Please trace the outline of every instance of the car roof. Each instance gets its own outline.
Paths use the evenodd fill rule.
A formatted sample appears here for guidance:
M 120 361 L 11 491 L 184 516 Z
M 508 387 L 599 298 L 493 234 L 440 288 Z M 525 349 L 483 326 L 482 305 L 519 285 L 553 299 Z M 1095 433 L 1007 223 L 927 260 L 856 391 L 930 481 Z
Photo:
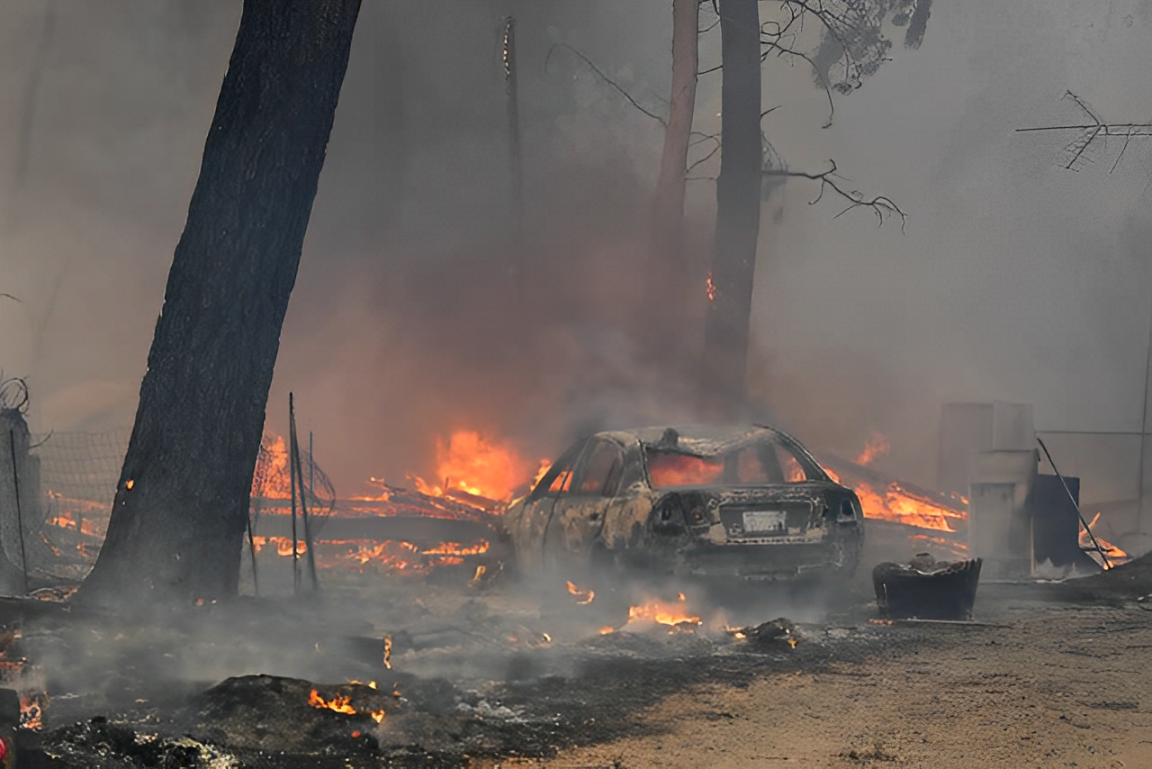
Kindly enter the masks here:
M 609 439 L 624 444 L 639 442 L 646 447 L 669 450 L 691 455 L 704 457 L 720 455 L 763 440 L 790 440 L 787 435 L 776 429 L 759 425 L 744 424 L 740 425 L 692 425 L 649 427 L 598 433 L 595 437 Z

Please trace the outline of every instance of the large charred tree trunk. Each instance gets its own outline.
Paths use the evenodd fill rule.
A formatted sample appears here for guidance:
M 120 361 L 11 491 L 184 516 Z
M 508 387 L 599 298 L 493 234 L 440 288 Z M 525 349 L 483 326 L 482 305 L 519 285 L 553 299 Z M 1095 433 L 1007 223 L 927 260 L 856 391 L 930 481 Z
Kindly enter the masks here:
M 140 393 L 138 409 L 104 547 L 80 595 L 104 603 L 221 598 L 236 594 L 250 487 L 264 424 L 265 410 L 283 320 L 295 277 L 347 61 L 360 0 L 245 0 L 238 35 L 206 142 L 200 175 L 190 205 L 185 229 L 176 250 Z
M 669 120 L 666 129 L 658 183 L 653 208 L 652 228 L 649 240 L 649 259 L 652 279 L 648 284 L 650 293 L 647 309 L 651 317 L 675 317 L 681 314 L 688 303 L 689 270 L 684 245 L 684 211 L 687 157 L 695 107 L 698 64 L 698 34 L 699 0 L 673 0 L 672 83 Z M 677 339 L 680 335 L 660 324 L 658 342 Z
M 714 293 L 707 309 L 703 363 L 704 402 L 716 417 L 733 418 L 744 404 L 751 304 L 761 206 L 762 140 L 760 126 L 761 87 L 758 0 L 720 0 L 723 76 L 721 169 L 717 184 L 717 215 L 711 278 Z

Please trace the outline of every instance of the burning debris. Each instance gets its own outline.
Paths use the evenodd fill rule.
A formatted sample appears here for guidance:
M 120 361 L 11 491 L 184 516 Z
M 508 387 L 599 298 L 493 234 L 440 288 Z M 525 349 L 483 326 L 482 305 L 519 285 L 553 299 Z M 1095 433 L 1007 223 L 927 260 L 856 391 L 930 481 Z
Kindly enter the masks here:
M 591 590 L 584 590 L 578 587 L 571 581 L 566 581 L 566 588 L 569 594 L 572 595 L 577 604 L 583 605 L 587 605 L 592 603 L 595 597 L 595 591 Z
M 375 680 L 364 684 L 359 681 L 351 681 L 331 694 L 330 698 L 320 694 L 318 690 L 314 688 L 309 692 L 308 703 L 313 707 L 319 709 L 325 709 L 346 715 L 367 715 L 378 724 L 384 721 L 386 714 L 385 709 L 370 709 L 372 705 L 366 705 L 362 702 L 365 698 L 360 690 L 367 687 L 374 695 L 378 688 Z
M 686 609 L 686 597 L 684 593 L 679 593 L 676 602 L 668 602 L 656 599 L 638 605 L 630 606 L 628 613 L 628 624 L 654 623 L 670 627 L 669 632 L 686 631 L 691 632 L 702 624 L 702 619 Z
M 727 628 L 726 632 L 736 640 L 746 641 L 750 644 L 760 646 L 786 646 L 794 649 L 798 643 L 795 624 L 786 618 L 781 617 L 758 625 L 739 628 Z

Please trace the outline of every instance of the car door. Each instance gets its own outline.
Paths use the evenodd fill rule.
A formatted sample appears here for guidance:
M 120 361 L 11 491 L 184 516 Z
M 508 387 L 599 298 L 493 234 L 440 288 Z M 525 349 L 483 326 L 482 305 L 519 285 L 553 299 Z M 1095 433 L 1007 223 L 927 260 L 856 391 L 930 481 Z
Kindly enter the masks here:
M 529 570 L 543 568 L 543 551 L 546 529 L 556 504 L 569 488 L 572 482 L 576 463 L 587 441 L 581 440 L 572 445 L 560 456 L 539 481 L 525 500 L 524 505 L 512 527 L 513 544 L 521 567 Z
M 544 556 L 545 564 L 550 566 L 573 562 L 584 563 L 591 552 L 593 544 L 613 506 L 622 504 L 618 494 L 624 466 L 624 453 L 618 444 L 608 439 L 593 439 L 585 447 L 575 467 L 571 484 L 557 500 L 545 531 Z

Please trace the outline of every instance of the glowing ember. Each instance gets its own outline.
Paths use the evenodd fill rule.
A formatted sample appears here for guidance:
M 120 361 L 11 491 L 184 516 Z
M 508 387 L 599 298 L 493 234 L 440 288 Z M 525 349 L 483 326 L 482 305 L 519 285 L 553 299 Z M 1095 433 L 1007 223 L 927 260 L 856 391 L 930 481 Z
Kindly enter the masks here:
M 335 695 L 333 699 L 328 700 L 321 696 L 316 689 L 312 689 L 309 696 L 309 704 L 313 707 L 319 709 L 326 709 L 347 715 L 367 714 L 377 723 L 381 723 L 386 715 L 384 710 L 360 711 L 352 706 L 350 696 L 339 694 Z
M 686 623 L 694 625 L 701 625 L 701 618 L 691 614 L 685 606 L 686 600 L 684 593 L 679 593 L 677 602 L 673 603 L 655 599 L 640 605 L 629 607 L 629 622 L 640 620 L 647 620 L 670 626 L 676 626 Z
M 867 466 L 872 464 L 875 460 L 887 454 L 890 449 L 890 444 L 887 438 L 881 433 L 877 431 L 873 431 L 864 448 L 854 461 L 858 464 Z
M 78 527 L 77 520 L 68 512 L 64 512 L 56 516 L 46 520 L 44 524 L 75 531 Z M 91 521 L 87 519 L 82 519 L 79 523 L 79 531 L 84 534 L 92 536 L 103 536 L 103 533 L 97 531 Z
M 707 301 L 714 301 L 716 296 L 716 287 L 713 281 L 712 272 L 709 271 L 705 282 Z
M 481 554 L 485 552 L 489 549 L 489 543 L 485 540 L 480 540 L 477 544 L 470 546 L 465 546 L 455 542 L 443 542 L 435 547 L 420 551 L 422 555 L 451 555 L 460 556 Z
M 615 628 L 611 626 L 604 626 L 599 629 L 599 634 L 604 635 L 610 634 L 615 632 Z
M 1095 533 L 1094 527 L 1099 523 L 1102 514 L 1098 511 L 1088 525 L 1087 531 L 1081 523 L 1079 535 L 1079 543 L 1081 548 L 1086 550 L 1090 556 L 1094 557 L 1098 556 L 1088 532 L 1092 531 L 1093 536 L 1106 557 L 1106 559 L 1097 560 L 1103 568 L 1109 569 L 1131 560 L 1130 556 L 1120 548 L 1112 544 Z
M 567 581 L 566 586 L 569 593 L 575 598 L 577 603 L 583 605 L 592 604 L 596 593 L 592 590 L 583 590 L 579 588 L 571 581 Z

